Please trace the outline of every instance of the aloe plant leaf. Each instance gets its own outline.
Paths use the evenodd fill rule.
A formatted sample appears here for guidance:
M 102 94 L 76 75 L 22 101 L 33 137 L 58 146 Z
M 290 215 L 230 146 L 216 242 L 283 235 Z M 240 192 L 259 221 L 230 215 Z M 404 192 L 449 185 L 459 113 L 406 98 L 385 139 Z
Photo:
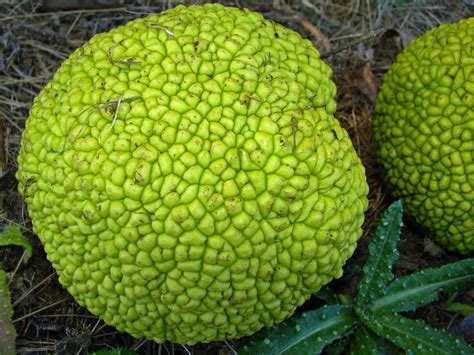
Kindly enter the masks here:
M 456 338 L 441 330 L 435 329 L 430 327 L 420 320 L 416 320 L 404 317 L 395 313 L 387 312 L 365 312 L 361 318 L 364 323 L 376 333 L 402 348 L 408 353 L 415 354 L 428 354 L 433 355 L 440 354 L 474 354 L 474 348 L 470 347 L 466 342 L 458 338 Z
M 297 315 L 277 325 L 267 328 L 253 336 L 248 343 L 245 344 L 239 349 L 238 354 L 257 354 L 261 353 L 278 354 L 317 354 L 321 352 L 324 347 L 339 338 L 349 333 L 353 327 L 357 324 L 357 320 L 351 309 L 353 307 L 338 305 L 325 306 L 318 309 Z
M 0 233 L 0 246 L 4 246 L 15 245 L 20 246 L 24 248 L 26 252 L 25 258 L 24 258 L 23 262 L 26 263 L 32 255 L 32 246 L 26 238 L 22 233 L 18 225 L 14 224 L 7 227 Z
M 11 355 L 15 354 L 15 345 L 16 331 L 11 321 L 13 313 L 11 302 L 10 293 L 7 286 L 7 281 L 6 274 L 4 270 L 0 269 L 0 353 L 3 355 Z
M 356 308 L 363 308 L 384 294 L 384 289 L 387 283 L 393 279 L 392 266 L 398 256 L 397 244 L 399 240 L 402 221 L 402 206 L 400 201 L 396 201 L 386 210 L 380 222 L 369 246 L 369 257 L 363 269 L 365 274 L 358 285 L 358 293 L 356 299 Z
M 358 326 L 351 337 L 352 339 L 350 350 L 350 354 L 355 355 L 366 355 L 370 354 L 377 355 L 382 355 L 389 354 L 390 349 L 387 343 L 380 337 L 376 334 L 369 330 L 363 326 Z
M 370 309 L 374 311 L 380 310 L 400 312 L 403 311 L 409 311 L 437 300 L 441 291 L 449 293 L 455 292 L 467 288 L 474 288 L 474 258 L 459 261 L 436 268 L 425 269 L 404 277 L 397 279 L 387 286 L 385 295 L 374 301 Z

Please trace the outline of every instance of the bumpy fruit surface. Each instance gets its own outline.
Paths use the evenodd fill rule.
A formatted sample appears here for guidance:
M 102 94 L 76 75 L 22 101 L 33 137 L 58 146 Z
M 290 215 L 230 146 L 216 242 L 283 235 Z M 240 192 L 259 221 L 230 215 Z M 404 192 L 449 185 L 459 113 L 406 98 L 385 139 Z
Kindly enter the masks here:
M 191 344 L 244 336 L 286 318 L 314 292 L 335 277 L 341 277 L 343 264 L 352 254 L 360 237 L 367 192 L 364 170 L 347 134 L 333 117 L 336 106 L 330 68 L 322 62 L 312 44 L 294 32 L 249 11 L 215 5 L 182 7 L 131 22 L 124 26 L 96 36 L 67 59 L 35 101 L 23 135 L 17 176 L 34 226 L 61 281 L 77 301 L 106 322 L 137 337 Z
M 438 242 L 449 249 L 466 253 L 474 250 L 474 17 L 452 24 L 443 25 L 430 31 L 410 44 L 397 58 L 393 66 L 386 74 L 377 100 L 373 122 L 374 137 L 377 147 L 377 154 L 386 174 L 386 180 L 396 198 L 402 199 L 407 211 L 433 234 Z

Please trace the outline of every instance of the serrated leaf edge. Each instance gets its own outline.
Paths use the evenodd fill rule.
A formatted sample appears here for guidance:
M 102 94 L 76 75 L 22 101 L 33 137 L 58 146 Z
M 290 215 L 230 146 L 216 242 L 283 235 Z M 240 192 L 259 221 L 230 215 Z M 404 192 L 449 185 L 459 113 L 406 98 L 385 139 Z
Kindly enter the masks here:
M 388 261 L 390 262 L 389 266 L 388 275 L 392 277 L 391 267 L 398 257 L 398 250 L 396 246 L 398 243 L 400 232 L 403 209 L 400 201 L 396 201 L 389 206 L 385 212 L 380 222 L 369 246 L 369 257 L 363 268 L 364 272 L 364 276 L 360 281 L 357 289 L 358 291 L 355 301 L 357 307 L 365 306 L 369 301 L 373 301 L 376 295 L 383 295 L 386 284 L 377 285 L 377 276 L 380 275 L 379 265 Z M 395 241 L 395 247 L 393 250 L 384 252 L 387 248 L 388 243 Z M 396 222 L 394 233 L 390 233 L 391 227 Z M 384 235 L 383 241 L 379 242 L 377 241 Z M 380 242 L 382 247 L 378 247 Z
M 277 349 L 272 349 L 272 354 L 281 354 L 291 350 L 304 341 L 304 339 L 309 339 L 316 336 L 320 333 L 327 332 L 338 323 L 337 319 L 347 315 L 351 318 L 343 321 L 345 322 L 350 320 L 352 324 L 347 324 L 341 327 L 343 330 L 342 334 L 336 334 L 337 336 L 328 338 L 322 344 L 321 350 L 334 340 L 346 334 L 357 322 L 357 320 L 352 311 L 352 307 L 344 305 L 333 305 L 329 306 L 324 306 L 313 311 L 310 311 L 291 318 L 278 325 L 274 325 L 274 327 L 291 327 L 296 326 L 299 319 L 304 318 L 312 319 L 313 317 L 315 320 L 320 319 L 324 314 L 328 314 L 332 317 L 318 322 L 316 328 L 309 332 L 301 332 L 305 337 L 294 338 L 299 340 L 283 345 L 285 346 Z M 259 343 L 265 343 L 265 339 L 270 339 L 262 334 L 261 333 L 258 339 L 253 339 L 239 349 L 238 354 L 243 354 L 250 353 L 254 347 L 259 346 Z M 332 316 L 332 312 L 337 313 L 337 316 Z M 318 349 L 313 349 L 314 352 L 318 352 Z M 271 330 L 271 328 L 267 328 L 267 332 Z M 275 340 L 274 336 L 271 340 Z
M 426 349 L 415 349 L 411 346 L 406 346 L 395 337 L 397 336 L 388 335 L 380 329 L 375 329 L 374 323 L 379 326 L 391 329 L 393 331 L 405 336 L 410 339 L 416 340 L 421 344 L 425 344 L 425 346 L 431 348 L 430 351 L 439 351 L 439 354 L 451 354 L 446 348 L 438 347 L 440 346 L 426 341 L 426 337 L 416 336 L 413 331 L 409 332 L 404 329 L 407 327 L 395 327 L 393 321 L 381 322 L 382 321 L 389 316 L 392 317 L 397 318 L 406 322 L 410 322 L 412 326 L 415 324 L 420 327 L 424 328 L 423 331 L 428 331 L 435 336 L 442 337 L 447 337 L 453 340 L 458 346 L 465 349 L 455 349 L 463 352 L 459 352 L 456 354 L 469 354 L 472 352 L 467 352 L 471 347 L 462 340 L 454 337 L 442 330 L 436 329 L 429 326 L 421 320 L 407 318 L 392 312 L 385 312 L 377 314 L 372 312 L 370 313 L 366 313 L 367 318 L 363 320 L 366 325 L 378 334 L 381 335 L 395 344 L 401 347 L 408 352 L 412 351 L 413 353 L 426 354 Z
M 340 305 L 333 305 L 338 307 L 345 308 L 335 317 L 328 321 L 324 320 L 324 328 L 319 328 L 317 331 L 319 333 L 323 332 L 328 331 L 336 325 L 342 323 L 344 323 L 338 327 L 342 332 L 338 334 L 333 334 L 334 336 L 329 337 L 325 339 L 321 347 L 313 349 L 319 353 L 325 346 L 331 343 L 336 339 L 343 336 L 347 331 L 357 323 L 356 317 L 352 317 L 352 324 L 343 324 L 349 321 L 349 319 L 337 321 L 337 318 L 341 318 L 350 314 L 351 308 L 346 306 Z M 303 341 L 301 340 L 289 347 L 280 351 L 282 354 L 290 349 L 295 347 Z M 316 331 L 311 334 L 301 339 L 311 338 L 317 336 Z M 327 308 L 332 306 L 328 306 Z
M 445 272 L 456 273 L 457 270 L 447 271 L 447 269 L 454 269 L 458 268 L 458 271 L 462 271 L 469 272 L 465 268 L 474 264 L 474 259 L 467 259 L 435 268 L 425 269 L 420 271 L 395 280 L 385 288 L 385 295 L 374 301 L 369 307 L 372 311 L 389 310 L 397 312 L 413 310 L 424 305 L 432 302 L 438 299 L 439 293 L 444 289 L 452 287 L 456 284 L 461 284 L 466 288 L 474 286 L 474 273 L 470 273 L 457 277 L 447 280 L 420 286 L 419 288 L 412 285 L 404 290 L 403 283 L 416 283 L 418 278 L 436 277 L 436 274 L 441 274 Z M 406 302 L 402 301 L 409 299 L 413 295 L 419 295 L 419 297 L 427 297 L 424 301 L 421 298 Z M 402 300 L 400 307 L 396 307 L 398 300 Z M 392 298 L 396 300 L 389 302 Z M 401 291 L 398 287 L 402 287 Z M 432 274 L 427 276 L 427 273 Z M 417 304 L 413 305 L 414 301 Z
M 17 224 L 13 224 L 6 227 L 0 234 L 0 246 L 16 245 L 24 248 L 26 252 L 25 256 L 22 263 L 26 263 L 32 255 L 32 247 L 30 243 L 27 239 L 22 233 L 20 228 Z

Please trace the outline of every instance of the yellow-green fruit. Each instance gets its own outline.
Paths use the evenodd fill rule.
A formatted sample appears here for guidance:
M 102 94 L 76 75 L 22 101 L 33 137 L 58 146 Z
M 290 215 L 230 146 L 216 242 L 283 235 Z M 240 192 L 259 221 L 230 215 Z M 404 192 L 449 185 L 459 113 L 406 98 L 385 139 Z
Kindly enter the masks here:
M 412 42 L 397 58 L 393 66 L 386 74 L 377 100 L 373 122 L 374 137 L 379 160 L 386 174 L 386 180 L 394 196 L 402 200 L 408 213 L 433 234 L 438 242 L 449 249 L 465 253 L 474 251 L 474 17 L 456 23 L 439 26 Z
M 148 17 L 96 36 L 70 56 L 35 100 L 23 135 L 17 176 L 35 228 L 62 283 L 79 303 L 118 329 L 139 337 L 190 344 L 245 336 L 290 316 L 313 292 L 342 273 L 342 267 L 353 252 L 360 235 L 368 190 L 363 169 L 349 138 L 333 117 L 335 109 L 335 86 L 330 79 L 331 69 L 319 59 L 319 53 L 296 33 L 249 11 L 209 4 L 202 6 L 180 7 Z

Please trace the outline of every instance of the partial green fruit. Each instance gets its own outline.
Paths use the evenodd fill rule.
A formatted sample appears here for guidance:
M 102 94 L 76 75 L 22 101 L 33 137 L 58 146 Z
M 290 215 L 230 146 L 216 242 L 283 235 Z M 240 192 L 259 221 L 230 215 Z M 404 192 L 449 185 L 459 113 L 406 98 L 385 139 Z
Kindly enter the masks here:
M 347 134 L 334 118 L 336 88 L 330 78 L 331 72 L 312 45 L 296 33 L 247 10 L 207 4 L 202 6 L 180 7 L 141 19 L 94 37 L 70 56 L 36 99 L 23 135 L 17 176 L 35 228 L 62 283 L 81 305 L 122 331 L 138 337 L 189 344 L 242 337 L 287 318 L 321 286 L 342 275 L 342 267 L 353 252 L 360 236 L 368 189 L 363 168 Z
M 408 213 L 429 230 L 439 243 L 451 250 L 467 253 L 474 251 L 474 17 L 456 23 L 439 26 L 412 42 L 397 58 L 393 66 L 386 74 L 377 100 L 373 122 L 374 137 L 379 160 L 384 170 L 386 180 L 395 198 L 402 199 Z

